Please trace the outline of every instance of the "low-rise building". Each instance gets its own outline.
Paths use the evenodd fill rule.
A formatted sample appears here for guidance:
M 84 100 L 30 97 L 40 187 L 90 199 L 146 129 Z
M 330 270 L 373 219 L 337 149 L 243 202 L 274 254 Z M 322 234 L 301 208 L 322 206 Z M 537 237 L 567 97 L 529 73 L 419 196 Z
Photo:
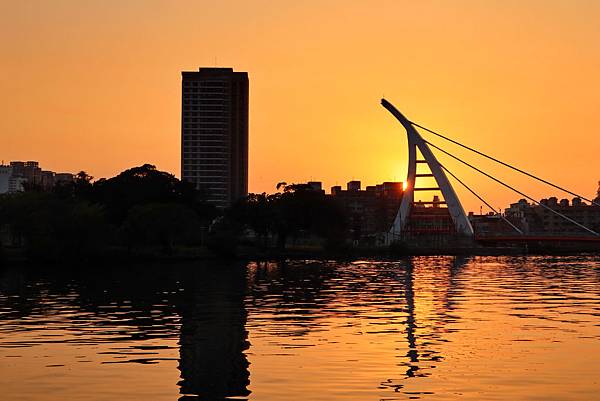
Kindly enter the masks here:
M 348 219 L 349 227 L 353 241 L 357 242 L 362 241 L 364 242 L 375 241 L 375 234 L 387 232 L 390 228 L 398 211 L 401 202 L 403 191 L 403 182 L 387 182 L 374 186 L 367 186 L 365 190 L 361 190 L 361 181 L 348 181 L 345 191 L 341 186 L 335 186 L 331 188 L 331 195 L 340 205 L 344 211 Z
M 41 184 L 42 178 L 42 170 L 39 166 L 39 163 L 36 161 L 13 161 L 9 163 L 12 168 L 12 174 L 13 176 L 25 178 L 28 183 L 35 185 Z
M 13 161 L 8 165 L 0 165 L 0 193 L 7 193 L 24 191 L 27 186 L 47 191 L 52 190 L 56 183 L 61 182 L 68 182 L 73 181 L 74 175 L 70 173 L 56 173 L 52 171 L 41 169 L 37 161 Z
M 567 199 L 558 200 L 555 196 L 550 198 L 541 200 L 539 205 L 530 203 L 523 199 L 516 203 L 512 204 L 505 211 L 505 216 L 515 222 L 517 226 L 527 234 L 553 234 L 576 235 L 589 233 L 583 228 L 572 222 L 574 221 L 596 232 L 600 232 L 600 206 L 586 203 L 580 198 L 575 198 L 570 201 Z
M 516 221 L 512 218 L 510 219 L 497 213 L 491 212 L 484 214 L 475 214 L 471 211 L 468 216 L 470 222 L 473 228 L 475 236 L 485 236 L 483 237 L 498 235 L 513 235 L 518 233 L 511 224 L 518 228 L 521 224 L 520 220 Z M 506 221 L 510 221 L 511 225 Z
M 13 176 L 11 176 L 9 181 L 8 192 L 7 190 L 8 193 L 21 192 L 25 190 L 25 186 L 27 182 L 27 179 L 23 177 Z
M 10 180 L 12 175 L 12 167 L 8 165 L 0 165 L 0 194 L 5 193 L 9 191 L 10 184 Z
M 54 176 L 54 184 L 60 183 L 63 182 L 73 182 L 75 177 L 74 174 L 70 173 L 55 173 Z
M 51 171 L 42 170 L 40 174 L 40 180 L 38 185 L 43 189 L 45 190 L 49 190 L 53 188 L 55 181 L 55 172 Z
M 322 182 L 318 181 L 310 181 L 306 184 L 310 189 L 312 191 L 320 192 L 323 194 L 325 194 L 325 192 L 322 188 Z

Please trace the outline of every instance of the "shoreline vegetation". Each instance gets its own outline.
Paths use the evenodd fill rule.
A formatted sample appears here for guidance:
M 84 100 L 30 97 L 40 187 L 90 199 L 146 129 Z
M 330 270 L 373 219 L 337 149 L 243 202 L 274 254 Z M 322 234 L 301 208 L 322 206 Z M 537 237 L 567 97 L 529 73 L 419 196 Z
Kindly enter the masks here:
M 336 201 L 304 184 L 278 184 L 276 194 L 252 194 L 222 212 L 206 202 L 204 194 L 188 183 L 179 180 L 171 174 L 157 170 L 154 166 L 146 164 L 126 170 L 112 178 L 95 180 L 84 172 L 78 173 L 72 182 L 60 182 L 50 192 L 28 185 L 23 192 L 0 195 L 0 264 L 36 263 L 41 264 L 100 263 L 111 261 L 201 260 L 210 259 L 270 260 L 281 259 L 320 259 L 395 258 L 412 255 L 517 255 L 531 253 L 557 254 L 576 253 L 590 250 L 573 248 L 501 248 L 483 247 L 473 243 L 464 243 L 414 247 L 400 243 L 387 247 L 351 245 L 348 218 Z

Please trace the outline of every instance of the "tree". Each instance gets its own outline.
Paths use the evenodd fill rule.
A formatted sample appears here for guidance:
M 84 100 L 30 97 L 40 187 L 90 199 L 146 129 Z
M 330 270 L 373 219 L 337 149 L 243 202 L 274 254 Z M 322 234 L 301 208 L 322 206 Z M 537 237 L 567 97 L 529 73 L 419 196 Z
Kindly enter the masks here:
M 136 246 L 143 245 L 150 246 L 159 245 L 164 254 L 169 255 L 173 253 L 175 246 L 198 242 L 200 233 L 199 229 L 200 223 L 197 213 L 187 206 L 175 203 L 149 203 L 134 206 L 129 212 L 123 228 L 126 238 L 126 243 L 130 249 Z
M 274 201 L 277 219 L 278 246 L 283 249 L 289 236 L 296 236 L 303 231 L 326 239 L 329 246 L 336 246 L 344 242 L 347 223 L 346 218 L 338 204 L 331 198 L 326 196 L 322 191 L 315 191 L 309 184 L 283 184 L 283 192 Z
M 264 194 L 251 194 L 245 199 L 235 204 L 227 213 L 226 220 L 239 222 L 251 228 L 266 245 L 265 239 L 270 235 L 277 237 L 277 248 L 284 249 L 290 236 L 313 235 L 326 239 L 329 246 L 337 246 L 345 241 L 346 218 L 341 209 L 335 201 L 320 191 L 316 191 L 307 184 L 287 184 L 283 182 L 277 185 L 277 189 L 282 191 L 270 195 Z
M 275 198 L 273 195 L 263 194 L 250 194 L 244 199 L 238 202 L 230 209 L 228 217 L 248 226 L 254 231 L 258 238 L 261 246 L 266 247 L 269 235 L 273 233 L 275 224 L 273 203 Z
M 171 254 L 177 244 L 197 243 L 203 227 L 207 227 L 216 215 L 216 211 L 190 183 L 180 181 L 171 174 L 157 170 L 154 166 L 146 164 L 126 170 L 112 178 L 93 181 L 93 177 L 82 171 L 77 174 L 71 182 L 59 182 L 51 192 L 32 191 L 0 197 L 0 227 L 8 227 L 14 238 L 23 245 L 31 256 L 49 259 L 58 259 L 81 255 L 85 256 L 112 246 L 125 244 L 129 247 L 147 245 L 151 247 L 159 245 L 164 253 Z
M 56 183 L 52 189 L 55 194 L 62 198 L 71 198 L 90 201 L 93 201 L 93 182 L 92 184 L 93 177 L 84 171 L 81 171 L 74 176 L 72 181 L 60 181 Z
M 109 217 L 113 222 L 120 224 L 124 222 L 130 209 L 137 205 L 149 203 L 178 203 L 183 204 L 203 214 L 209 214 L 214 210 L 201 199 L 199 194 L 190 183 L 178 180 L 174 175 L 157 170 L 154 165 L 144 164 L 143 166 L 131 168 L 110 179 L 102 179 L 94 182 L 94 200 L 106 206 Z
M 57 260 L 86 258 L 100 251 L 106 245 L 109 234 L 109 228 L 104 219 L 104 212 L 101 206 L 82 201 L 71 200 L 66 201 L 51 193 L 35 192 L 25 192 L 2 197 L 0 204 L 0 225 L 4 224 L 9 227 L 13 238 L 24 246 L 30 257 L 38 259 Z

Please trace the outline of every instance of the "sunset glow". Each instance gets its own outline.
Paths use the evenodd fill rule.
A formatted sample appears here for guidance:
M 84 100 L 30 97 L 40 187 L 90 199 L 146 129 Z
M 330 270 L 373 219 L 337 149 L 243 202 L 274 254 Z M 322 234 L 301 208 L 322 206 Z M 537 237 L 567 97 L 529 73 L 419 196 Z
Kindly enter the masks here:
M 273 192 L 277 182 L 323 181 L 325 189 L 357 178 L 366 185 L 406 179 L 406 139 L 404 131 L 378 104 L 383 94 L 409 118 L 591 197 L 596 189 L 600 118 L 596 108 L 600 101 L 600 53 L 599 2 L 579 1 L 437 2 L 379 1 L 376 5 L 362 1 L 252 1 L 191 2 L 132 1 L 116 3 L 67 1 L 48 2 L 12 2 L 2 5 L 0 30 L 3 53 L 1 106 L 2 158 L 7 160 L 36 160 L 52 171 L 86 171 L 95 177 L 107 177 L 132 166 L 148 162 L 179 176 L 180 166 L 180 72 L 204 66 L 227 66 L 250 73 L 250 192 Z M 520 197 L 440 155 L 440 160 L 497 206 L 504 206 Z M 536 197 L 563 196 L 483 161 L 482 165 Z M 480 203 L 461 188 L 456 188 L 467 210 L 479 210 Z
M 188 401 L 193 400 L 282 401 L 599 400 L 600 387 L 600 0 L 376 0 L 103 0 L 0 0 L 0 377 L 0 400 Z

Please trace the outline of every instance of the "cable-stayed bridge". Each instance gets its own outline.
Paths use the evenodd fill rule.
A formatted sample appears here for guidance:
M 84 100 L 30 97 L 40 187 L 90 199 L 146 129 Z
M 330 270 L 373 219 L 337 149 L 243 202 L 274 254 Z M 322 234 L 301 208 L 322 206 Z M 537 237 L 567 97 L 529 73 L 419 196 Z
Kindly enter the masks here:
M 400 123 L 406 131 L 408 140 L 408 171 L 405 190 L 399 210 L 387 236 L 388 244 L 399 240 L 441 236 L 450 236 L 468 238 L 484 243 L 575 242 L 600 242 L 600 235 L 597 231 L 562 213 L 557 209 L 537 200 L 520 190 L 438 145 L 431 143 L 420 134 L 417 128 L 518 173 L 587 202 L 591 205 L 600 207 L 597 200 L 589 199 L 577 193 L 503 161 L 409 120 L 387 100 L 382 99 L 381 103 Z M 531 234 L 525 232 L 495 208 L 471 187 L 438 161 L 432 149 L 442 153 L 506 188 L 516 193 L 552 214 L 578 228 L 576 235 L 564 233 L 539 233 Z M 503 220 L 510 231 L 484 234 L 476 233 L 448 177 L 452 178 L 491 210 L 493 214 Z M 441 198 L 436 195 L 432 201 L 415 201 L 415 192 L 440 192 Z M 435 180 L 435 186 L 418 186 L 424 179 Z M 418 166 L 426 166 L 429 170 L 424 172 Z

